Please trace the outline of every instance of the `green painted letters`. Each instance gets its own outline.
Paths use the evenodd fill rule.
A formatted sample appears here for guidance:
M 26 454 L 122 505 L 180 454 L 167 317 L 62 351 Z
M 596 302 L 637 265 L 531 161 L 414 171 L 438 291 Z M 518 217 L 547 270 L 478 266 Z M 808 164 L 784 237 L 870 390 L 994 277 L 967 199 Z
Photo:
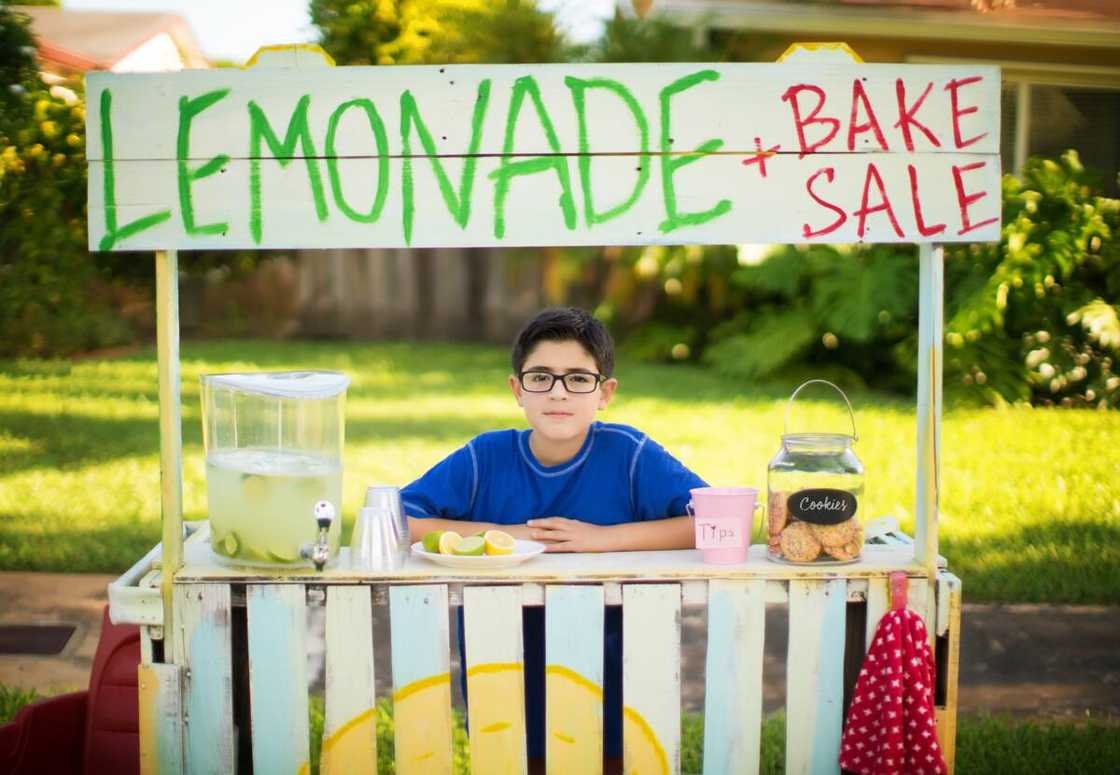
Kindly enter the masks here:
M 579 167 L 586 223 L 590 226 L 607 222 L 629 210 L 640 196 L 649 178 L 650 155 L 648 122 L 636 99 L 627 87 L 618 81 L 603 78 L 586 80 L 568 76 L 564 81 L 571 91 L 578 119 L 579 143 Z M 622 99 L 632 114 L 639 132 L 640 152 L 638 163 L 638 178 L 634 188 L 626 201 L 603 213 L 595 213 L 592 200 L 591 171 L 591 154 L 587 133 L 585 91 L 590 88 L 603 88 L 612 92 Z
M 266 141 L 272 154 L 281 167 L 286 167 L 293 159 L 298 141 L 306 164 L 317 216 L 320 222 L 326 221 L 328 214 L 320 174 L 317 164 L 315 151 L 307 120 L 310 95 L 304 95 L 293 111 L 283 143 L 278 139 L 262 110 L 253 100 L 248 102 L 250 121 L 250 229 L 254 242 L 260 243 L 262 234 L 260 177 L 261 139 Z
M 717 151 L 723 144 L 722 140 L 712 138 L 687 155 L 677 158 L 671 157 L 670 102 L 671 97 L 704 81 L 718 80 L 719 73 L 712 70 L 703 70 L 681 78 L 662 89 L 660 93 L 661 159 L 661 172 L 664 203 L 667 217 L 658 227 L 661 232 L 666 233 L 681 227 L 703 224 L 730 211 L 731 201 L 724 199 L 706 211 L 687 213 L 678 212 L 673 175 L 678 168 L 699 160 L 705 155 Z
M 423 121 L 414 97 L 408 89 L 402 92 L 400 100 L 400 126 L 403 158 L 402 169 L 403 227 L 406 245 L 411 243 L 414 214 L 413 175 L 412 170 L 411 130 L 413 126 L 432 165 L 445 205 L 458 225 L 464 229 L 469 221 L 471 206 L 471 198 L 482 126 L 489 100 L 491 80 L 485 79 L 479 83 L 471 125 L 472 131 L 468 149 L 461 173 L 458 196 L 454 191 L 440 159 L 432 135 Z
M 110 250 L 119 241 L 168 220 L 171 215 L 170 210 L 163 210 L 140 218 L 118 228 L 117 221 L 111 113 L 112 96 L 110 89 L 104 89 L 100 96 L 100 112 L 101 138 L 103 157 L 103 202 L 106 231 L 99 243 L 99 249 L 103 251 Z
M 503 151 L 498 169 L 488 176 L 496 181 L 494 198 L 495 238 L 503 238 L 505 231 L 504 204 L 509 190 L 511 178 L 551 170 L 555 171 L 562 189 L 559 203 L 566 227 L 571 231 L 576 225 L 576 217 L 566 156 L 562 155 L 559 143 L 552 123 L 542 102 L 538 85 L 532 76 L 523 76 L 515 81 L 512 92 L 503 145 Z M 530 96 L 546 136 L 552 155 L 537 156 L 511 162 L 517 119 L 526 94 Z
M 359 223 L 375 223 L 383 209 L 388 191 L 389 175 L 389 153 L 387 136 L 384 124 L 373 103 L 367 99 L 354 99 L 340 105 L 331 115 L 329 119 L 324 151 L 326 158 L 330 184 L 335 203 L 348 218 Z M 376 142 L 378 157 L 378 186 L 370 212 L 364 214 L 354 210 L 344 199 L 335 147 L 335 140 L 338 124 L 344 112 L 352 107 L 360 107 L 365 111 Z
M 177 140 L 177 152 L 178 188 L 182 220 L 185 232 L 191 236 L 203 234 L 225 234 L 228 229 L 228 222 L 214 223 L 198 226 L 195 222 L 191 186 L 194 181 L 207 177 L 216 173 L 230 160 L 230 156 L 224 154 L 211 158 L 201 167 L 191 170 L 188 166 L 191 123 L 197 115 L 229 94 L 230 88 L 212 91 L 192 99 L 182 96 L 179 101 L 179 120 Z

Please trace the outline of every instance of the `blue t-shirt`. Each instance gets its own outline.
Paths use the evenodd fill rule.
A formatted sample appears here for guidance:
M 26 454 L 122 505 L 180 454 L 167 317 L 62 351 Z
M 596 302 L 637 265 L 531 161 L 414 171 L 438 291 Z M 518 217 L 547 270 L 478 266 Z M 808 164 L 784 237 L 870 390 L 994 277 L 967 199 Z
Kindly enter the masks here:
M 529 430 L 504 430 L 480 434 L 402 490 L 402 503 L 411 517 L 432 517 L 512 525 L 543 517 L 566 517 L 600 525 L 611 525 L 684 515 L 690 489 L 706 483 L 645 434 L 627 425 L 596 422 L 591 426 L 581 448 L 571 460 L 556 466 L 541 466 L 529 447 Z M 543 608 L 524 608 L 523 635 L 528 756 L 538 758 L 544 755 L 544 623 Z M 606 610 L 604 628 L 604 748 L 607 756 L 620 757 L 622 710 L 621 685 L 622 640 L 621 609 L 613 606 Z M 464 663 L 462 617 L 458 617 L 460 657 Z M 466 697 L 465 670 L 461 684 Z
M 435 517 L 511 525 L 542 517 L 566 517 L 600 525 L 611 525 L 683 515 L 691 488 L 706 486 L 702 480 L 646 435 L 627 425 L 593 422 L 579 452 L 570 461 L 552 467 L 539 464 L 529 446 L 529 430 L 504 430 L 480 434 L 401 491 L 405 511 L 412 517 Z

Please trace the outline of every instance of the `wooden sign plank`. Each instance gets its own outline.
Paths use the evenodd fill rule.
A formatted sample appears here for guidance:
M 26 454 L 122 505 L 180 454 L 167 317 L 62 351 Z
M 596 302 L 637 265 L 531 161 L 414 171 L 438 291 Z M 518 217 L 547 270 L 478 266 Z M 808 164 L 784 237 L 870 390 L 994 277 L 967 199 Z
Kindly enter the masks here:
M 527 768 L 521 591 L 518 587 L 473 586 L 464 588 L 464 631 L 471 754 L 471 772 L 475 775 L 525 775 Z
M 172 646 L 175 663 L 185 671 L 185 746 L 186 772 L 217 775 L 234 771 L 236 767 L 232 705 L 231 609 L 229 585 L 219 584 L 176 584 L 173 589 L 174 599 L 173 603 L 177 621 L 172 633 Z
M 585 178 L 578 158 L 552 157 L 547 168 L 532 174 L 507 176 L 511 167 L 498 157 L 441 161 L 456 190 L 445 198 L 429 160 L 388 160 L 383 168 L 370 159 L 292 161 L 285 166 L 275 161 L 232 160 L 191 188 L 189 217 L 181 206 L 173 161 L 118 162 L 114 196 L 106 195 L 104 162 L 90 164 L 90 248 L 157 249 L 173 244 L 194 248 L 298 248 L 649 244 L 710 243 L 985 241 L 998 239 L 1000 226 L 999 157 L 959 154 L 898 154 L 882 157 L 854 154 L 783 155 L 766 158 L 721 153 L 701 158 L 659 157 L 649 161 L 629 156 L 590 157 Z M 155 218 L 162 219 L 127 236 L 110 239 L 104 225 L 111 217 L 119 230 Z M 406 197 L 400 184 L 406 163 L 411 166 L 411 188 Z M 468 166 L 471 194 L 456 194 Z
M 601 774 L 603 765 L 604 591 L 601 585 L 547 586 L 545 608 L 546 662 L 546 764 L 548 775 L 567 775 L 571 773 Z
M 649 585 L 627 584 L 623 589 L 623 771 L 627 773 L 662 773 L 680 775 L 680 636 L 681 594 L 679 584 Z
M 321 764 L 321 771 L 326 775 L 377 775 L 377 749 L 372 611 L 371 591 L 369 586 L 333 586 L 327 586 L 326 637 L 325 717 Z
M 452 775 L 452 738 L 448 606 L 447 587 L 443 585 L 420 585 L 416 586 L 395 586 L 390 588 L 390 622 L 394 695 L 394 715 L 396 772 L 402 775 Z
M 218 69 L 142 74 L 92 73 L 87 75 L 89 158 L 207 160 L 220 155 L 241 158 L 267 153 L 267 131 L 282 143 L 291 123 L 307 127 L 310 147 L 298 142 L 290 156 L 327 156 L 512 154 L 690 152 L 716 139 L 720 151 L 755 151 L 757 144 L 787 152 L 999 152 L 1000 69 L 976 65 L 708 63 L 647 64 L 459 65 L 246 70 Z M 111 134 L 112 154 L 102 138 Z
M 998 229 L 966 228 L 989 217 L 970 217 L 985 195 L 998 218 L 1000 70 L 987 66 L 821 64 L 674 64 L 399 67 L 189 71 L 171 74 L 92 74 L 87 78 L 90 176 L 90 244 L 93 249 L 294 247 L 283 240 L 303 234 L 320 246 L 385 247 L 407 245 L 625 244 L 756 241 L 856 240 L 838 228 L 819 235 L 802 233 L 803 222 L 763 232 L 741 224 L 751 202 L 790 209 L 818 208 L 820 219 L 834 212 L 878 207 L 882 196 L 898 212 L 912 192 L 932 230 L 942 213 L 964 208 L 965 231 L 948 221 L 941 232 L 881 230 L 867 241 L 980 241 L 998 238 Z M 476 225 L 488 202 L 511 198 L 541 203 L 551 217 L 524 224 L 531 243 L 486 221 L 481 243 Z M 908 178 L 907 164 L 927 156 L 976 157 L 960 166 L 961 187 L 940 163 L 940 182 Z M 711 156 L 734 156 L 739 174 L 723 172 L 725 188 L 754 188 L 736 199 L 711 197 Z M 300 205 L 296 224 L 274 199 L 278 187 Z M 330 243 L 339 224 L 376 225 L 384 220 L 395 228 L 356 229 Z M 830 156 L 865 156 L 842 173 Z M 903 188 L 880 191 L 880 178 L 902 176 Z M 258 218 L 291 226 L 267 231 L 245 221 Z M 287 182 L 271 183 L 279 158 L 287 164 Z M 448 208 L 453 229 L 439 229 L 437 220 Z M 624 213 L 645 227 L 629 228 L 617 222 Z M 416 229 L 405 227 L 400 216 L 411 210 Z M 701 227 L 718 222 L 737 225 L 712 232 Z M 436 196 L 420 196 L 413 186 L 431 187 Z M 208 208 L 227 217 L 203 217 Z M 634 171 L 611 185 L 619 171 Z M 616 157 L 618 167 L 601 166 Z
M 843 674 L 846 612 L 846 580 L 841 578 L 828 581 L 791 581 L 789 597 L 789 645 L 787 659 L 787 695 L 786 772 L 790 775 L 817 775 L 840 772 L 838 764 L 842 729 Z
M 765 628 L 765 580 L 743 582 L 712 580 L 709 585 L 707 650 L 705 680 L 704 772 L 709 773 L 740 773 L 752 775 L 760 770 L 763 685 L 762 681 Z
M 306 630 L 306 594 L 304 585 L 254 584 L 248 586 L 246 591 L 253 770 L 257 772 L 298 773 L 309 764 L 309 729 L 305 634 Z

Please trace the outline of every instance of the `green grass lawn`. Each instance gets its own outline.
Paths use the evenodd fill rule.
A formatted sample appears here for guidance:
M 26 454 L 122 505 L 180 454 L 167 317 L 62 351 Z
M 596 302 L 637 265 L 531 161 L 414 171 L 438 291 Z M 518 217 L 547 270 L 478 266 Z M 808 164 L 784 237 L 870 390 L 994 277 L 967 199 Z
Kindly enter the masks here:
M 1019 408 L 958 408 L 946 412 L 943 429 L 941 550 L 963 582 L 966 601 L 1120 603 L 1120 413 Z M 0 362 L 0 569 L 121 572 L 159 540 L 158 402 L 154 351 L 104 360 Z M 185 516 L 191 520 L 205 517 L 204 463 L 201 444 L 198 374 L 216 371 L 297 368 L 338 368 L 353 376 L 346 412 L 344 517 L 352 519 L 368 483 L 406 483 L 479 431 L 525 424 L 504 383 L 510 368 L 505 348 L 469 345 L 319 343 L 246 341 L 187 343 L 182 352 Z M 600 417 L 640 427 L 713 484 L 765 486 L 766 463 L 778 448 L 789 384 L 747 385 L 724 379 L 697 367 L 621 364 L 620 389 L 612 406 Z M 914 400 L 867 392 L 852 393 L 861 439 L 855 447 L 866 467 L 865 515 L 895 514 L 909 531 L 913 526 L 915 435 Z M 804 392 L 796 405 L 792 424 L 803 430 L 843 430 L 847 419 L 827 392 Z
M 990 775 L 1065 775 L 1078 772 L 1089 773 L 1117 772 L 1120 767 L 1120 737 L 1114 725 L 1091 719 L 1076 723 L 1027 721 L 1019 719 L 971 715 L 961 715 L 958 720 L 956 772 Z M 785 771 L 785 718 L 778 713 L 765 718 L 762 730 L 761 773 L 777 775 Z M 685 714 L 682 719 L 681 750 L 681 771 L 688 774 L 701 772 L 703 764 L 703 717 L 697 714 Z M 383 773 L 394 773 L 393 705 L 383 698 L 377 704 L 378 770 Z M 453 745 L 453 767 L 456 775 L 467 775 L 470 771 L 469 742 L 460 711 L 454 711 Z M 309 718 L 311 773 L 318 773 L 324 721 L 322 699 L 314 698 L 310 704 Z M 40 697 L 34 692 L 26 692 L 0 685 L 0 725 L 9 721 L 23 705 Z

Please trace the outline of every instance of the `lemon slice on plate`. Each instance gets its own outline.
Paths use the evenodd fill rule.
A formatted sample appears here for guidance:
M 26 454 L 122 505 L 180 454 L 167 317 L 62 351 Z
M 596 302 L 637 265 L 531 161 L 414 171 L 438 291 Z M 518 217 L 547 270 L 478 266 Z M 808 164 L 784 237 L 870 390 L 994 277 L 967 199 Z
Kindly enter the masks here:
M 453 554 L 455 548 L 462 539 L 461 535 L 454 531 L 445 531 L 440 536 L 438 542 L 438 550 L 440 554 Z
M 485 554 L 490 555 L 505 555 L 512 554 L 516 546 L 516 539 L 506 532 L 499 530 L 489 530 L 484 533 L 483 537 L 485 542 Z

